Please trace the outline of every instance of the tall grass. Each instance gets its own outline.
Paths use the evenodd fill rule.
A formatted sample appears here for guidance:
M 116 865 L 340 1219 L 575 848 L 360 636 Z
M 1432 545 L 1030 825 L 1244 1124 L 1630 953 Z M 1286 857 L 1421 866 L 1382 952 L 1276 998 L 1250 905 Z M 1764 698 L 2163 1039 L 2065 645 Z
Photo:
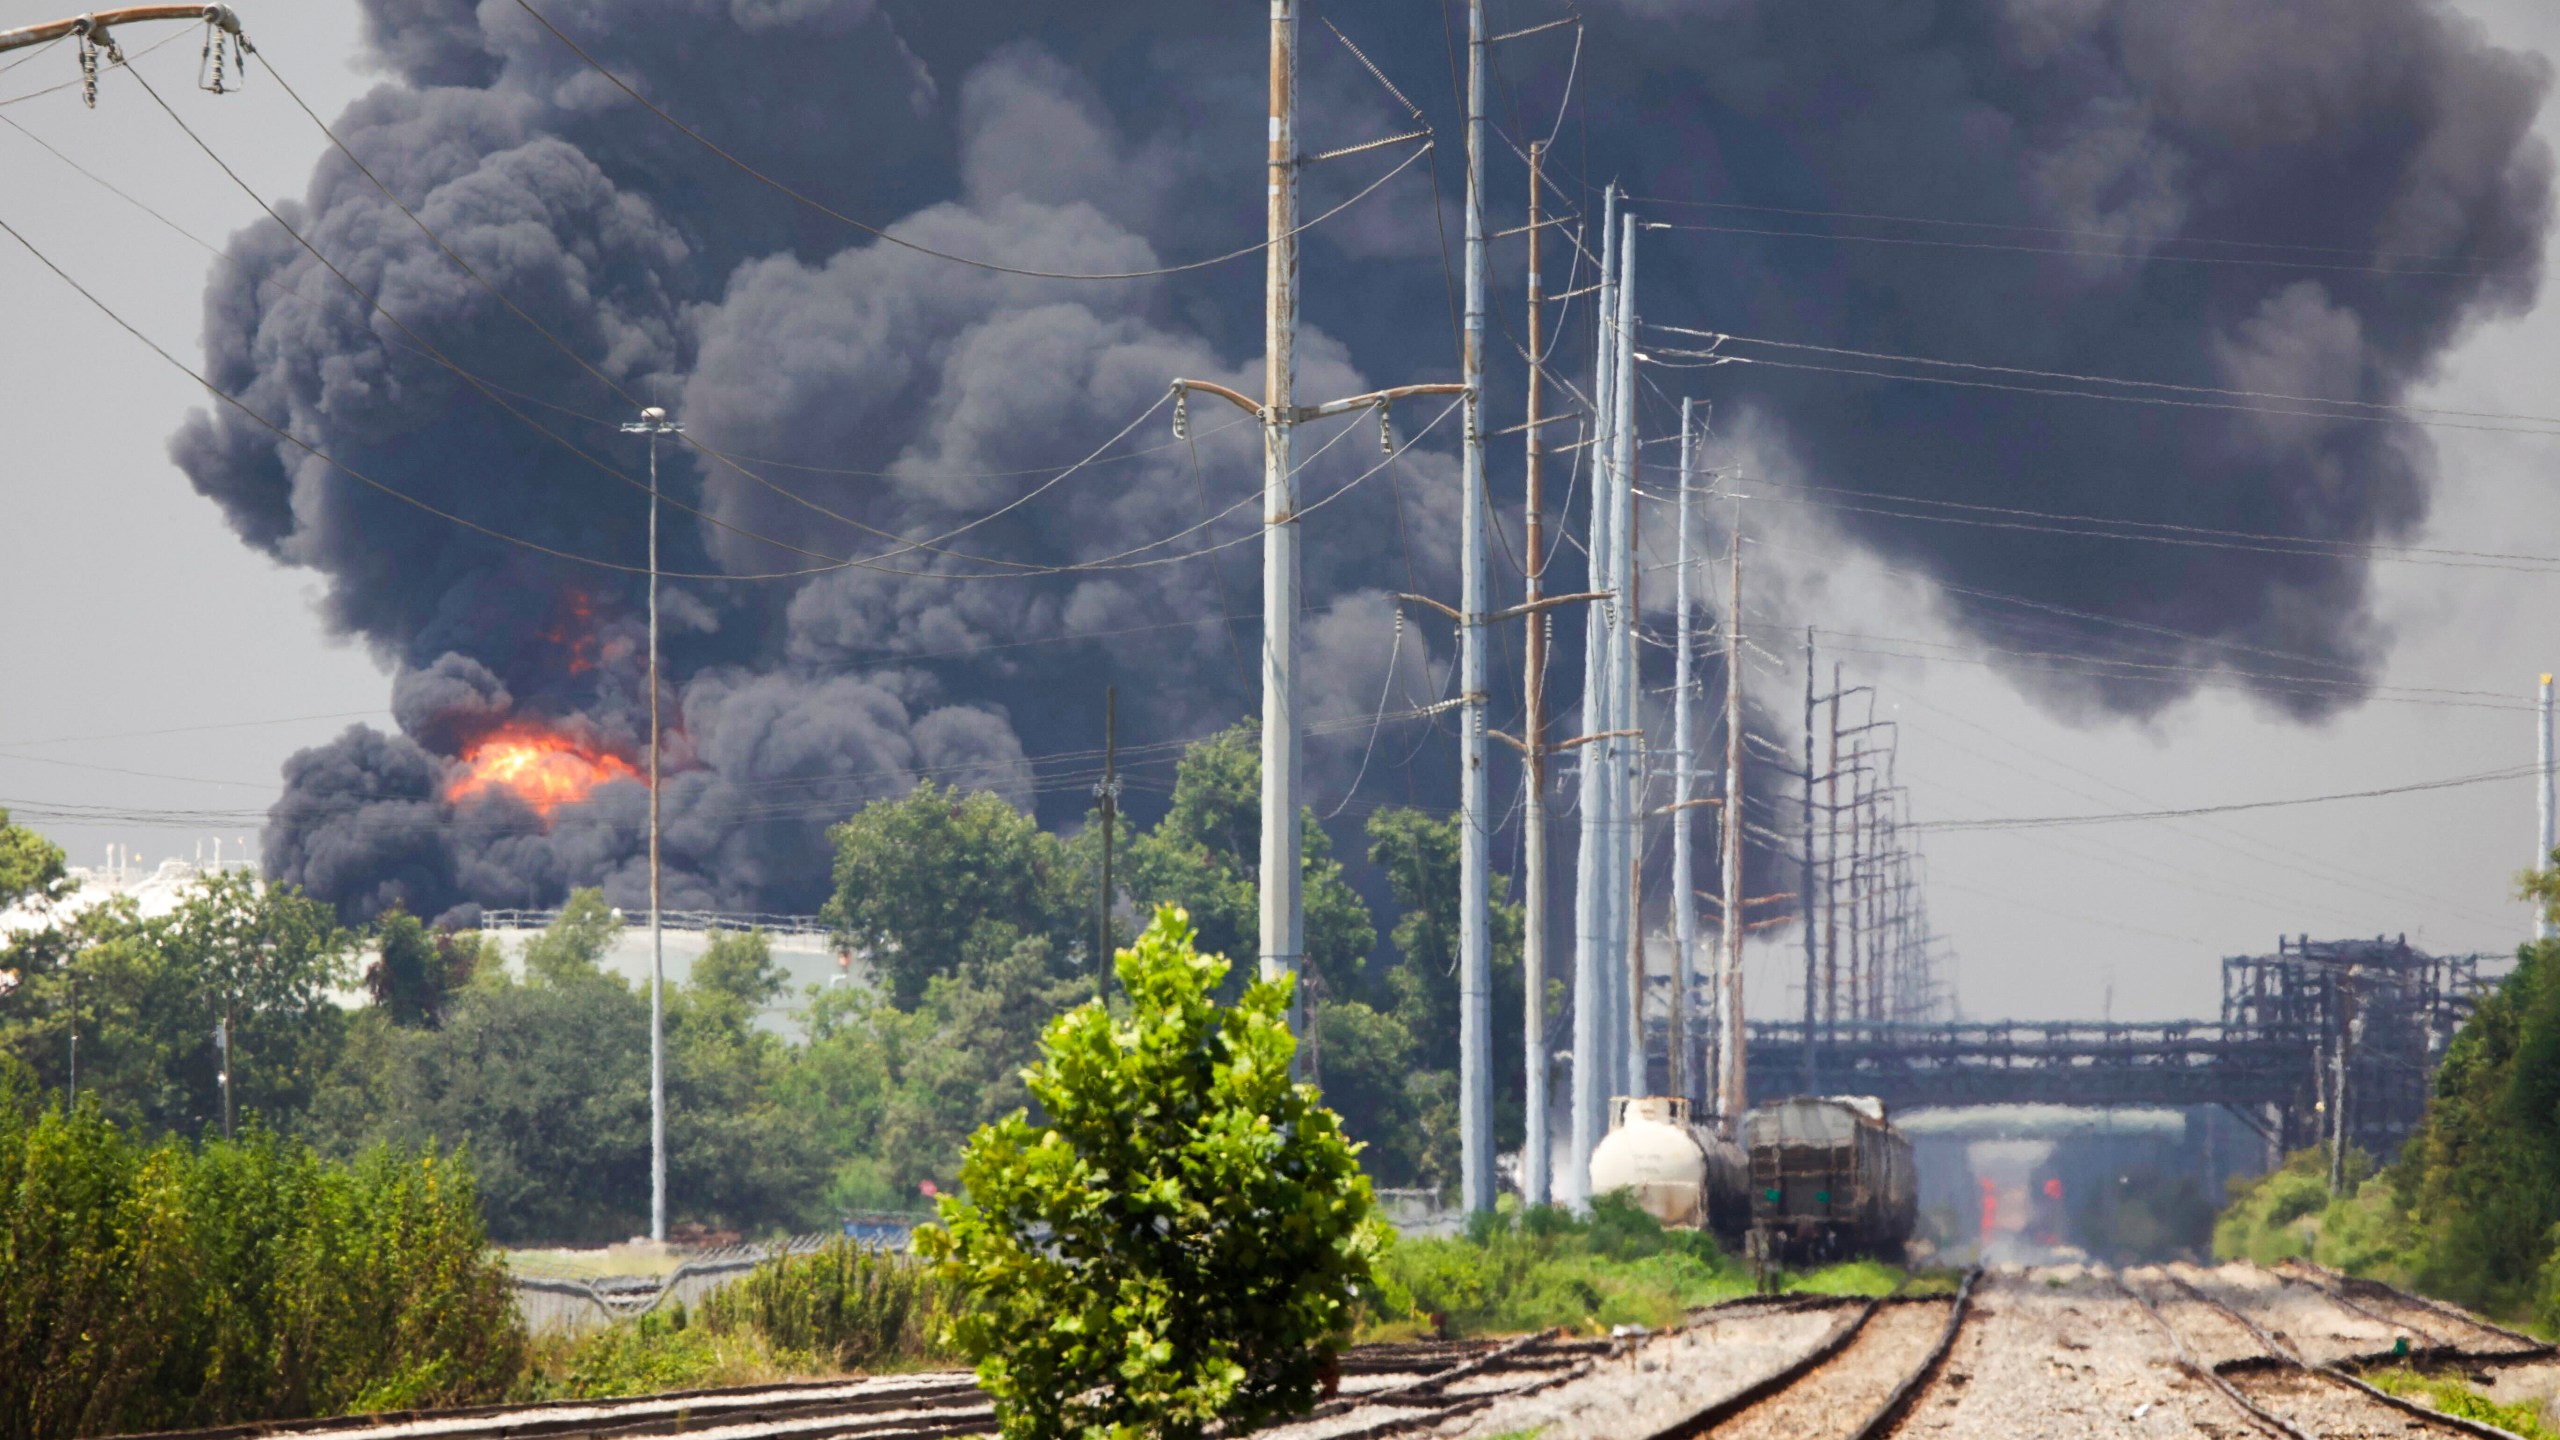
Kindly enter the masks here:
M 809 1253 L 767 1260 L 741 1279 L 711 1292 L 691 1312 L 679 1304 L 584 1335 L 549 1337 L 537 1342 L 518 1394 L 527 1399 L 590 1398 L 767 1381 L 950 1360 L 935 1335 L 948 1310 L 945 1293 L 915 1259 L 846 1240 Z
M 1752 1290 L 1752 1278 L 1702 1232 L 1666 1230 L 1625 1198 L 1605 1195 L 1594 1200 L 1588 1218 L 1547 1207 L 1480 1217 L 1463 1238 L 1398 1240 L 1378 1265 L 1379 1292 L 1368 1309 L 1370 1330 L 1382 1336 L 1420 1328 L 1447 1334 L 1506 1333 L 1560 1326 L 1584 1330 L 1636 1323 L 1659 1328 L 1677 1323 L 1688 1309 Z
M 470 1174 L 454 1157 L 376 1150 L 350 1166 L 327 1163 L 301 1145 L 258 1131 L 236 1141 L 144 1143 L 85 1109 L 68 1114 L 42 1103 L 20 1072 L 0 1070 L 0 1440 L 30 1440 L 481 1400 L 503 1394 L 521 1369 L 526 1339 L 504 1271 L 489 1257 Z
M 701 1304 L 701 1322 L 715 1333 L 753 1332 L 780 1350 L 806 1353 L 844 1370 L 920 1360 L 940 1354 L 933 1335 L 945 1312 L 941 1290 L 918 1260 L 842 1239 L 815 1252 L 769 1260 L 738 1281 L 711 1293 Z

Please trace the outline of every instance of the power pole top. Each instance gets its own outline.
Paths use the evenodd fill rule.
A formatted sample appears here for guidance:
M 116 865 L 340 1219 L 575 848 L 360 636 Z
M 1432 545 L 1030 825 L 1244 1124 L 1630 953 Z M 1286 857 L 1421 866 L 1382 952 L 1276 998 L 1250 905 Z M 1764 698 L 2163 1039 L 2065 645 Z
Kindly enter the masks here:
M 110 31 L 114 26 L 151 21 L 200 20 L 233 37 L 243 35 L 237 15 L 228 4 L 159 4 L 122 7 L 85 13 L 78 16 L 0 31 L 0 53 L 70 37 L 80 37 L 100 46 L 112 46 Z

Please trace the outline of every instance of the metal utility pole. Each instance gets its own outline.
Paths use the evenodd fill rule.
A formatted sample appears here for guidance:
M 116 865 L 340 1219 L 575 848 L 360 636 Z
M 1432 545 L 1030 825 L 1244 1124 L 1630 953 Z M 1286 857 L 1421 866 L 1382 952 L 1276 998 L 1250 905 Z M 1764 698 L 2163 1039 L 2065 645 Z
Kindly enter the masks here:
M 1804 1001 L 1803 1024 L 1804 1066 L 1803 1089 L 1806 1094 L 1820 1094 L 1817 1031 L 1817 945 L 1813 894 L 1816 873 L 1814 799 L 1815 767 L 1814 728 L 1816 704 L 1815 628 L 1806 626 L 1804 652 L 1806 671 L 1803 723 L 1802 836 L 1799 888 L 1799 914 L 1803 932 L 1804 968 Z
M 2555 833 L 2553 675 L 2546 673 L 2540 676 L 2538 715 L 2538 764 L 2537 779 L 2538 841 L 2533 868 L 2538 871 L 2553 867 L 2553 852 L 2560 839 Z M 2541 904 L 2537 910 L 2536 935 L 2538 939 L 2549 940 L 2560 934 L 2560 929 L 2550 917 L 2550 906 Z
M 1122 784 L 1116 774 L 1116 686 L 1106 686 L 1104 765 L 1103 777 L 1093 788 L 1099 805 L 1102 843 L 1098 905 L 1097 972 L 1100 984 L 1107 988 L 1113 973 L 1114 952 L 1111 921 L 1114 893 L 1112 877 L 1114 822 Z
M 1487 614 L 1486 488 L 1481 410 L 1487 264 L 1483 185 L 1485 19 L 1483 0 L 1469 0 L 1465 213 L 1462 438 L 1460 681 L 1460 896 L 1459 931 L 1461 1191 L 1467 1213 L 1491 1213 L 1495 1198 L 1489 948 L 1489 800 L 1486 755 L 1485 635 Z
M 1301 556 L 1294 458 L 1296 339 L 1299 306 L 1298 165 L 1296 141 L 1298 0 L 1272 0 L 1270 9 L 1264 433 L 1263 723 L 1261 737 L 1261 828 L 1258 875 L 1259 967 L 1263 979 L 1295 978 L 1303 962 L 1302 847 L 1297 788 L 1302 736 L 1296 709 Z M 1292 983 L 1289 1020 L 1293 1034 L 1305 1034 L 1304 1001 Z
M 1532 141 L 1528 151 L 1527 268 L 1527 385 L 1524 476 L 1525 543 L 1523 564 L 1525 625 L 1522 744 L 1524 774 L 1523 841 L 1524 1139 L 1521 1170 L 1522 1201 L 1531 1206 L 1548 1203 L 1550 1196 L 1549 1088 L 1544 1016 L 1548 893 L 1546 788 L 1545 673 L 1549 619 L 1541 604 L 1546 553 L 1543 520 L 1543 297 L 1540 253 L 1544 142 Z
M 1302 422 L 1365 409 L 1383 410 L 1397 398 L 1466 394 L 1465 384 L 1409 384 L 1303 408 L 1295 400 L 1299 282 L 1298 155 L 1295 133 L 1300 0 L 1271 0 L 1269 17 L 1265 377 L 1261 402 L 1215 382 L 1176 378 L 1178 428 L 1186 423 L 1181 402 L 1192 390 L 1219 396 L 1257 418 L 1264 435 L 1263 514 L 1264 560 L 1261 749 L 1261 831 L 1258 876 L 1260 974 L 1264 979 L 1296 978 L 1304 962 L 1299 776 L 1302 732 L 1297 711 L 1301 558 L 1293 429 Z M 1304 994 L 1293 983 L 1289 1019 L 1293 1034 L 1306 1035 Z
M 1740 528 L 1738 517 L 1731 543 L 1731 591 L 1725 623 L 1727 682 L 1725 722 L 1727 744 L 1722 866 L 1724 955 L 1721 970 L 1724 1037 L 1719 1109 L 1728 1135 L 1738 1135 L 1748 1100 L 1742 961 L 1746 918 L 1743 900 L 1742 862 L 1745 827 L 1741 646 L 1742 642 Z
M 1605 734 L 1613 729 L 1609 661 L 1612 617 L 1623 612 L 1622 595 L 1587 611 L 1582 698 L 1583 735 L 1578 767 L 1578 830 L 1575 895 L 1574 1024 L 1570 1105 L 1572 1150 L 1567 1168 L 1565 1198 L 1579 1209 L 1589 1199 L 1589 1161 L 1606 1122 L 1608 1041 L 1612 966 L 1604 962 L 1608 915 L 1613 900 L 1605 841 L 1611 822 Z M 1591 436 L 1585 442 L 1594 457 L 1588 525 L 1589 589 L 1606 594 L 1619 588 L 1612 561 L 1608 434 L 1614 414 L 1610 398 L 1614 370 L 1616 190 L 1612 185 L 1605 194 Z
M 1616 713 L 1612 729 L 1630 733 L 1611 742 L 1615 754 L 1612 840 L 1625 898 L 1612 936 L 1618 954 L 1624 957 L 1623 1033 L 1618 1052 L 1623 1093 L 1640 1096 L 1649 1090 L 1642 1027 L 1645 976 L 1640 909 L 1644 802 L 1642 724 L 1639 676 L 1640 568 L 1637 542 L 1635 403 L 1636 376 L 1635 245 L 1638 221 L 1632 214 L 1620 217 L 1616 342 L 1619 372 L 1611 393 L 1616 415 L 1613 424 L 1616 570 L 1621 597 L 1614 658 Z
M 682 433 L 683 426 L 670 420 L 662 407 L 645 407 L 638 422 L 624 422 L 621 432 L 648 436 L 650 474 L 648 518 L 647 669 L 650 726 L 648 761 L 649 811 L 649 902 L 652 964 L 650 993 L 651 1083 L 651 1239 L 663 1243 L 667 1234 L 667 1200 L 661 832 L 660 780 L 662 745 L 660 686 L 659 551 L 659 440 L 665 435 Z
M 1693 401 L 1683 397 L 1679 454 L 1679 488 L 1676 502 L 1677 558 L 1675 569 L 1676 630 L 1674 700 L 1675 783 L 1672 804 L 1672 853 L 1669 895 L 1674 931 L 1668 1078 L 1670 1093 L 1686 1098 L 1693 1094 L 1688 1065 L 1691 1041 L 1689 979 L 1694 971 L 1696 914 L 1691 815 L 1696 749 L 1692 725 L 1692 610 L 1689 541 L 1694 465 Z

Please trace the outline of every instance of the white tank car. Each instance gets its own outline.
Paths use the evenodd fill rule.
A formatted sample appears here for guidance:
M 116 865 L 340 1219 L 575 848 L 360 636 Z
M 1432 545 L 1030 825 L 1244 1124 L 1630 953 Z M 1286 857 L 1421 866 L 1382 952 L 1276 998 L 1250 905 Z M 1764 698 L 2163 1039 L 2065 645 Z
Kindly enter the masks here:
M 1625 1192 L 1641 1208 L 1668 1228 L 1713 1228 L 1721 1233 L 1739 1234 L 1749 1222 L 1748 1160 L 1741 1146 L 1714 1131 L 1691 1123 L 1687 1099 L 1678 1097 L 1613 1097 L 1610 1132 L 1593 1150 L 1590 1171 L 1592 1195 Z

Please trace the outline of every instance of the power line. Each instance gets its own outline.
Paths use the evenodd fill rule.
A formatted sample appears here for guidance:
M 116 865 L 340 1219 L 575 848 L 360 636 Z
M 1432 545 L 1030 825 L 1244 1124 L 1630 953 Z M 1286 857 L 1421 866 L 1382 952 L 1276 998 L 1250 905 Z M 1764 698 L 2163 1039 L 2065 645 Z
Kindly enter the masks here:
M 2443 415 L 2467 418 L 2511 420 L 2560 427 L 2560 417 L 2503 412 L 2479 411 L 2228 388 L 1961 361 L 1771 339 L 1655 323 L 1646 328 L 1723 343 L 1729 342 L 1862 359 L 1967 370 L 1978 372 L 2240 398 L 2277 400 L 2410 415 Z
M 1991 222 L 1869 212 L 1809 209 L 1729 202 L 1717 202 L 1650 196 L 1634 198 L 1639 203 L 1698 209 L 1730 210 L 1808 218 L 1840 219 L 2057 235 L 2090 239 L 2215 246 L 2321 254 L 2366 255 L 2443 263 L 2467 260 L 2471 257 L 2356 247 L 2322 246 L 2282 242 L 2248 241 L 2193 236 L 2127 235 L 2116 232 L 2005 222 Z M 2498 257 L 2493 263 L 2509 263 L 2517 256 Z
M 576 42 L 526 0 L 516 0 L 519 6 L 581 61 L 663 123 L 754 180 L 812 210 L 887 243 L 937 259 L 992 272 L 1037 279 L 1092 281 L 1125 281 L 1174 275 L 1210 268 L 1264 252 L 1275 240 L 1270 238 L 1216 256 L 1170 266 L 1118 272 L 1055 272 L 1010 266 L 933 249 L 839 211 L 755 167 L 692 128 L 650 100 Z M 1355 205 L 1433 151 L 1434 144 L 1426 139 L 1406 158 L 1349 199 L 1277 238 L 1285 239 L 1309 231 Z
M 1928 831 L 2045 829 L 2131 822 L 2143 822 L 2274 809 L 2427 792 L 2509 781 L 2537 773 L 2537 767 L 2528 765 L 2403 785 L 2291 798 L 2139 811 L 1913 822 L 1911 828 Z
M 2161 407 L 2277 415 L 2323 420 L 2375 424 L 2403 423 L 2431 428 L 2551 436 L 2560 434 L 2560 429 L 2482 424 L 2408 416 L 2370 415 L 2330 410 L 2300 410 L 2151 396 L 2021 385 L 1862 368 L 1783 361 L 1759 357 L 1712 355 L 1714 365 L 1746 365 L 1761 368 L 1821 373 L 2002 392 Z M 1670 350 L 1663 354 L 1707 356 L 1713 353 Z M 1689 368 L 1655 359 L 1649 363 L 1666 368 Z
M 2300 271 L 2306 270 L 2397 277 L 2401 276 L 2476 279 L 2502 278 L 2495 272 L 2396 266 L 2364 266 L 2322 261 L 2226 256 L 2204 256 L 2121 249 L 2101 249 L 1853 234 L 1832 232 L 1652 221 L 1647 228 L 1767 238 L 1813 239 L 1845 243 L 1982 252 L 2032 254 L 2105 259 L 2142 263 L 2156 262 Z
M 1839 512 L 1945 524 L 2266 553 L 2367 559 L 2458 568 L 2503 570 L 2515 573 L 2543 573 L 2560 568 L 2560 556 L 2406 545 L 2267 531 L 2249 531 L 1906 496 L 1764 476 L 1754 476 L 1756 484 L 1878 502 L 1877 506 L 1858 506 L 1777 496 L 1763 497 L 1782 504 L 1810 505 Z M 1881 506 L 1903 506 L 1968 512 L 1964 515 L 1928 515 Z M 1968 518 L 1974 516 L 2017 517 L 2015 521 Z M 2029 524 L 2028 520 L 2056 521 L 2060 524 Z

